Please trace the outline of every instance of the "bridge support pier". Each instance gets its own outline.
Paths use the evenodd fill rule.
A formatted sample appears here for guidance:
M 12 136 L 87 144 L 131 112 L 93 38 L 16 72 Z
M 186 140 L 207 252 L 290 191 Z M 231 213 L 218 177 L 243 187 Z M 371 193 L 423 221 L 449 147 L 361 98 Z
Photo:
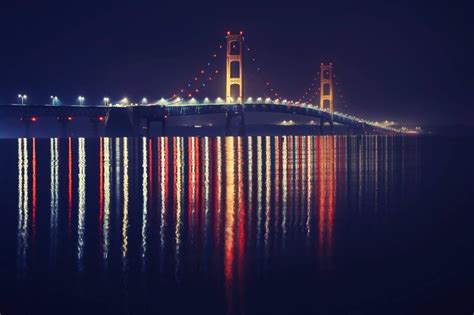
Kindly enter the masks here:
M 237 111 L 227 111 L 226 114 L 226 136 L 231 136 L 234 134 L 232 124 L 233 118 L 238 118 L 238 124 L 237 128 L 238 130 L 237 132 L 239 136 L 241 136 L 245 135 L 245 120 L 244 113 L 241 109 Z
M 115 108 L 109 112 L 107 120 L 105 127 L 105 132 L 107 136 L 124 136 L 137 135 L 139 120 L 134 113 L 133 108 Z
M 105 119 L 107 119 L 103 116 L 98 116 L 100 117 L 91 117 L 90 120 L 92 124 L 93 130 L 93 135 L 94 137 L 98 137 L 102 135 L 101 134 L 99 130 L 99 127 L 101 123 L 105 123 Z
M 330 134 L 334 134 L 334 129 L 333 127 L 334 125 L 332 120 L 327 120 L 321 119 L 320 122 L 320 134 L 324 134 L 324 126 L 327 122 L 328 123 L 330 128 L 329 133 Z
M 150 128 L 151 130 L 151 121 L 150 119 L 146 119 L 145 126 L 145 135 L 146 137 L 150 137 L 151 133 Z
M 353 135 L 354 133 L 354 129 L 353 127 L 349 125 L 348 127 L 347 125 L 347 134 L 349 135 Z
M 152 136 L 152 131 L 151 127 L 153 122 L 157 122 L 161 123 L 161 135 L 164 136 L 166 135 L 167 120 L 167 116 L 163 114 L 163 116 L 156 118 L 157 117 L 151 118 L 145 118 L 143 124 L 143 120 L 144 119 L 136 117 L 134 125 L 136 126 L 136 133 L 137 135 L 149 137 Z
M 162 118 L 161 123 L 161 134 L 162 136 L 166 136 L 167 126 L 167 117 L 165 114 Z
M 29 138 L 31 134 L 31 126 L 36 120 L 36 118 L 34 117 L 21 117 L 21 120 L 24 124 L 24 137 Z
M 72 121 L 72 117 L 70 116 L 58 116 L 57 119 L 58 121 L 61 125 L 61 137 L 63 137 L 65 138 L 69 136 L 69 129 L 68 127 Z

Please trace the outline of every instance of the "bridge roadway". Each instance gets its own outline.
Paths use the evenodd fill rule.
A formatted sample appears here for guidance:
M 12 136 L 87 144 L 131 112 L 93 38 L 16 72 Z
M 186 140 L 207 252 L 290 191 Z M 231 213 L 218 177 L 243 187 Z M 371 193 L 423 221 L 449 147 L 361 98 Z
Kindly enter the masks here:
M 143 129 L 144 123 L 148 128 L 150 123 L 156 121 L 161 122 L 165 129 L 167 117 L 174 116 L 220 114 L 226 114 L 227 126 L 230 126 L 233 119 L 238 118 L 240 124 L 243 128 L 245 113 L 256 112 L 282 113 L 292 115 L 300 115 L 319 119 L 321 127 L 325 124 L 338 124 L 347 126 L 349 130 L 368 133 L 397 133 L 401 131 L 371 123 L 361 119 L 339 113 L 332 114 L 313 106 L 275 103 L 254 103 L 237 104 L 215 103 L 189 103 L 125 106 L 117 106 L 89 105 L 85 106 L 73 105 L 54 106 L 50 105 L 0 105 L 0 117 L 18 118 L 26 122 L 33 122 L 42 117 L 56 117 L 59 121 L 67 122 L 73 118 L 85 117 L 94 122 L 102 122 L 114 129 L 124 128 Z

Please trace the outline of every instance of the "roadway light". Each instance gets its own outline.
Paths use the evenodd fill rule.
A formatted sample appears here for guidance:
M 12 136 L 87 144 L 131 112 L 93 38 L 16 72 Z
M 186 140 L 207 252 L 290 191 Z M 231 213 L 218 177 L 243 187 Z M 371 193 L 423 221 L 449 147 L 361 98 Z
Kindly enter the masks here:
M 57 104 L 59 100 L 57 96 L 50 96 L 51 101 L 51 105 L 53 106 Z
M 84 105 L 85 97 L 81 96 L 79 96 L 78 99 L 79 105 L 82 105 L 80 106 Z
M 109 101 L 111 100 L 107 97 L 104 97 L 103 100 L 103 102 L 105 106 L 109 106 Z
M 159 105 L 164 105 L 168 102 L 163 98 L 161 98 L 158 102 Z
M 19 94 L 18 97 L 21 101 L 21 104 L 24 105 L 24 101 L 27 99 L 27 95 L 23 95 Z
M 142 105 L 147 105 L 148 103 L 148 101 L 146 97 L 144 97 L 141 102 Z
M 129 99 L 126 97 L 125 97 L 120 101 L 120 105 L 124 106 L 128 106 L 129 104 Z

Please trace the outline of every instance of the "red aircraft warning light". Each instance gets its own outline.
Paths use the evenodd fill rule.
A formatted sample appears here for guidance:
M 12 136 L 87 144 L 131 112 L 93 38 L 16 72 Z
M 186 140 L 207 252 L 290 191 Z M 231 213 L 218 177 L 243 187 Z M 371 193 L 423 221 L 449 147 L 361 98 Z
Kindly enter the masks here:
M 101 123 L 104 119 L 104 117 L 103 116 L 99 116 L 98 118 L 100 122 L 101 120 Z

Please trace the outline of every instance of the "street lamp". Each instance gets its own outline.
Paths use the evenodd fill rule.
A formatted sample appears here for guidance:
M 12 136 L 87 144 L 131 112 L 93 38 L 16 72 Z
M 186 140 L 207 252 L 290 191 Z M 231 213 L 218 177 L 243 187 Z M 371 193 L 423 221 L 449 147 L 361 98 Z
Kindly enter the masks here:
M 23 95 L 19 94 L 18 97 L 21 101 L 21 104 L 24 105 L 24 101 L 27 99 L 27 95 Z
M 146 97 L 144 97 L 141 102 L 141 105 L 147 105 L 148 103 L 148 101 Z
M 119 102 L 121 106 L 128 106 L 129 104 L 129 99 L 126 97 L 125 97 L 121 100 L 119 101 L 121 102 Z
M 84 105 L 85 97 L 81 96 L 79 96 L 78 99 L 79 105 L 82 105 L 80 106 Z
M 53 106 L 56 105 L 56 104 L 59 100 L 57 96 L 50 96 L 51 101 L 51 105 Z
M 109 101 L 111 100 L 107 97 L 104 97 L 103 100 L 103 102 L 105 106 L 109 106 Z

